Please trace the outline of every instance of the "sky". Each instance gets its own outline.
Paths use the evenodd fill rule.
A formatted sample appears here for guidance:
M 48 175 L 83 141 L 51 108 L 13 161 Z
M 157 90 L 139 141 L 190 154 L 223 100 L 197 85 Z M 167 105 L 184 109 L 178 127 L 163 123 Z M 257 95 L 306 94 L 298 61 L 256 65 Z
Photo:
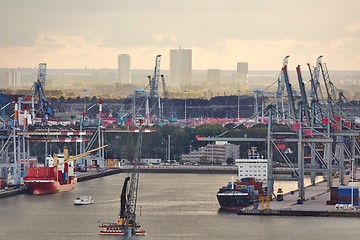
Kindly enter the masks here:
M 192 61 L 193 69 L 205 70 L 213 68 L 227 70 L 236 69 L 236 62 L 249 62 L 249 70 L 280 70 L 284 56 L 289 55 L 289 69 L 301 65 L 304 69 L 307 63 L 314 65 L 318 56 L 323 55 L 323 60 L 331 70 L 360 70 L 360 0 L 179 0 L 0 0 L 0 68 L 34 67 L 43 62 L 47 63 L 47 68 L 55 69 L 72 68 L 117 68 L 117 55 L 122 54 L 129 54 L 131 58 L 131 69 L 154 69 L 156 55 L 162 55 L 160 69 L 169 69 L 169 50 L 179 48 L 192 49 Z

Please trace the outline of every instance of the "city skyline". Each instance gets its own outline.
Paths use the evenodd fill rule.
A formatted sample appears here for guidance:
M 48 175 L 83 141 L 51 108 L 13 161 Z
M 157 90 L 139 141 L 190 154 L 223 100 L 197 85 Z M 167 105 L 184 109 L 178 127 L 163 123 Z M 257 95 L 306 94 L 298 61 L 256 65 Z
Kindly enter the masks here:
M 262 0 L 250 1 L 227 0 L 225 3 L 213 0 L 175 0 L 171 1 L 159 0 L 148 1 L 144 0 L 123 1 L 109 0 L 105 3 L 94 0 L 79 0 L 75 2 L 67 0 L 56 0 L 52 1 L 37 0 L 33 1 L 5 1 L 1 3 L 0 14 L 1 18 L 0 25 L 3 30 L 0 34 L 0 67 L 6 68 L 27 67 L 35 67 L 41 62 L 46 62 L 49 68 L 57 69 L 70 68 L 104 68 L 117 69 L 117 56 L 124 53 L 131 55 L 132 69 L 151 69 L 156 55 L 162 55 L 161 69 L 169 69 L 170 59 L 170 49 L 183 48 L 192 50 L 193 69 L 236 69 L 236 62 L 249 62 L 249 70 L 275 70 L 280 68 L 285 55 L 290 55 L 289 68 L 294 70 L 297 65 L 315 64 L 316 58 L 320 55 L 324 55 L 324 60 L 331 70 L 358 71 L 360 64 L 360 17 L 357 12 L 360 7 L 360 2 L 356 0 L 348 0 L 345 4 L 337 0 L 301 1 Z

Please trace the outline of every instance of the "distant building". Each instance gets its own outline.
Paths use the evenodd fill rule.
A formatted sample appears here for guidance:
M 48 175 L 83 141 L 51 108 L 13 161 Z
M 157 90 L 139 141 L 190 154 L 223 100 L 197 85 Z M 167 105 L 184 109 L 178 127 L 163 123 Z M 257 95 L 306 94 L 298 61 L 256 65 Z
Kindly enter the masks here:
M 4 76 L 5 82 L 7 82 L 9 87 L 13 88 L 20 87 L 21 85 L 21 76 L 19 72 L 15 70 L 5 71 Z
M 190 49 L 182 49 L 181 47 L 178 49 L 171 49 L 170 52 L 170 80 L 172 85 L 180 86 L 185 84 L 190 84 L 192 80 L 192 50 Z
M 238 62 L 237 64 L 237 68 L 236 72 L 233 76 L 233 81 L 240 90 L 241 88 L 241 90 L 245 88 L 246 90 L 248 87 L 248 73 L 249 71 L 247 62 Z
M 189 162 L 193 164 L 195 163 L 210 164 L 212 163 L 217 164 L 226 164 L 226 160 L 229 158 L 235 159 L 239 157 L 240 153 L 240 150 L 239 145 L 231 144 L 227 143 L 224 143 L 220 144 L 209 144 L 196 150 L 191 151 L 189 154 L 182 154 L 181 158 L 183 162 Z
M 220 82 L 220 69 L 208 69 L 207 72 L 207 82 L 209 83 L 213 83 Z
M 118 80 L 120 84 L 127 84 L 131 83 L 131 68 L 130 56 L 127 54 L 122 54 L 118 56 Z

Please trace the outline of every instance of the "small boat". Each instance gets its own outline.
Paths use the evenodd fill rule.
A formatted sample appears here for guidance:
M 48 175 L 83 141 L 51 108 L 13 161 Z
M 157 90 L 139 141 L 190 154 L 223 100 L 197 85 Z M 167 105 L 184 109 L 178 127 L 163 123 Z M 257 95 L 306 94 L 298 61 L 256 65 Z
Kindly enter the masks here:
M 94 202 L 94 201 L 91 196 L 81 196 L 77 197 L 74 201 L 74 205 L 86 205 L 93 204 Z

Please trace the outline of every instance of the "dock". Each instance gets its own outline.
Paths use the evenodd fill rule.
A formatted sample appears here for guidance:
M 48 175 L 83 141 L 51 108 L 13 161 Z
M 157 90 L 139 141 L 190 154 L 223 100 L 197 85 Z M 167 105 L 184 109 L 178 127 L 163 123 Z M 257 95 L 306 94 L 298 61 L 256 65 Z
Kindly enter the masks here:
M 299 202 L 298 201 L 298 191 L 284 193 L 284 201 L 276 201 L 276 199 L 272 199 L 270 202 L 270 209 L 256 209 L 250 208 L 243 209 L 237 212 L 238 215 L 246 215 L 269 216 L 302 216 L 325 217 L 353 217 L 360 218 L 360 209 L 350 210 L 346 208 L 340 209 L 336 209 L 336 205 L 327 205 L 327 202 L 330 198 L 330 191 L 328 191 L 326 182 L 320 182 L 313 185 L 305 187 L 305 199 Z

